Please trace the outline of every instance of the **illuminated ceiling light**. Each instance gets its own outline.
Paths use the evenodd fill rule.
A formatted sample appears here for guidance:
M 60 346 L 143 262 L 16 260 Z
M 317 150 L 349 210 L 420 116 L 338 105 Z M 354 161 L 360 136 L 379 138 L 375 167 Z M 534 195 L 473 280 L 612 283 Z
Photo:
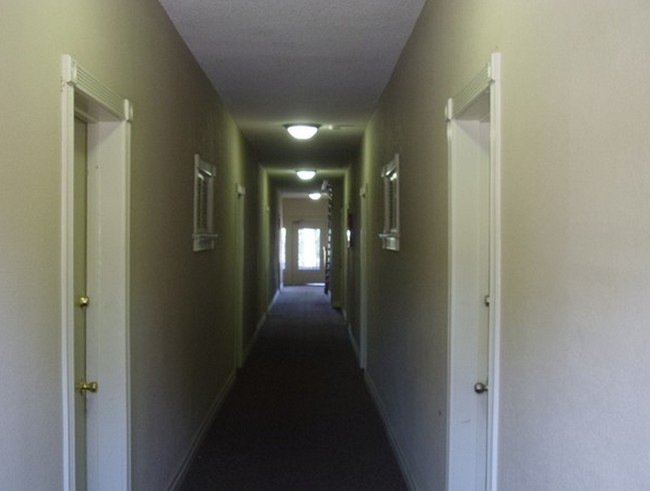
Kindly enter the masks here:
M 316 170 L 297 170 L 296 173 L 299 178 L 304 181 L 308 181 L 314 178 L 316 174 Z
M 287 124 L 285 126 L 290 135 L 294 138 L 300 140 L 307 140 L 313 137 L 317 132 L 320 126 L 316 124 Z
M 319 200 L 322 196 L 320 192 L 313 192 L 308 194 L 309 198 L 313 200 Z

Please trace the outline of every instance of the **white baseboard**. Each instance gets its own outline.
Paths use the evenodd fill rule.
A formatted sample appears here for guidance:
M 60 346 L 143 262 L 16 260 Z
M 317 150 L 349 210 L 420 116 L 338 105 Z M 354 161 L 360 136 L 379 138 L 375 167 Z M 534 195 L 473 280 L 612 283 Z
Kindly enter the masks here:
M 256 325 L 255 331 L 255 335 L 254 336 L 256 337 L 258 332 L 259 332 L 266 321 L 268 316 L 267 313 L 264 313 L 258 321 Z
M 190 449 L 185 457 L 167 491 L 176 491 L 180 488 L 204 438 L 208 429 L 210 428 L 222 405 L 233 386 L 236 376 L 236 371 L 232 371 L 226 382 L 213 402 L 204 420 L 197 431 L 191 445 Z M 262 315 L 257 324 L 253 338 L 243 354 L 244 362 L 250 353 L 256 341 L 260 330 L 267 319 L 268 314 L 278 298 L 280 292 L 278 289 L 275 293 L 267 308 L 267 312 Z
M 270 313 L 271 310 L 273 306 L 276 302 L 280 294 L 281 290 L 281 288 L 276 290 L 274 295 L 269 304 L 267 308 L 267 314 Z
M 397 439 L 396 434 L 388 416 L 385 406 L 367 370 L 364 372 L 364 378 L 369 391 L 380 414 L 387 432 L 391 446 L 397 458 L 403 476 L 410 491 L 418 491 L 419 489 L 415 482 L 413 475 L 405 455 Z
M 226 398 L 233 386 L 236 377 L 236 373 L 234 370 L 230 375 L 222 388 L 213 402 L 207 414 L 195 435 L 190 448 L 186 456 L 180 466 L 173 480 L 168 488 L 168 491 L 176 491 L 180 488 L 204 438 L 208 430 L 212 424 Z
M 247 347 L 244 349 L 242 362 L 242 366 L 244 365 L 257 340 L 257 338 L 262 327 L 266 321 L 267 315 L 265 312 L 261 317 L 257 323 L 253 336 Z
M 244 349 L 242 362 L 242 366 L 244 365 L 251 351 L 255 344 L 260 331 L 267 319 L 269 314 L 279 295 L 279 289 L 273 297 L 270 302 L 267 308 L 265 313 L 261 316 L 256 325 L 255 331 L 253 336 L 247 347 Z
M 351 323 L 348 323 L 347 326 L 348 335 L 356 356 L 357 362 L 360 362 L 360 351 L 359 346 L 356 340 L 353 335 L 352 331 L 352 327 Z

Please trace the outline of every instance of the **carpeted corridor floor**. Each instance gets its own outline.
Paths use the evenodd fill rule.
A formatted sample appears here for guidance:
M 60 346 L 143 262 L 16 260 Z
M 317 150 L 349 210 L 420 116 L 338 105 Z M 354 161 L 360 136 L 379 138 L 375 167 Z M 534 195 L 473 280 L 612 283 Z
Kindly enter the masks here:
M 331 307 L 322 287 L 284 287 L 274 306 L 247 361 L 202 445 L 180 490 L 185 491 L 259 491 L 268 490 L 291 491 L 406 491 L 406 487 L 379 416 L 364 384 L 362 371 L 358 367 L 341 315 Z

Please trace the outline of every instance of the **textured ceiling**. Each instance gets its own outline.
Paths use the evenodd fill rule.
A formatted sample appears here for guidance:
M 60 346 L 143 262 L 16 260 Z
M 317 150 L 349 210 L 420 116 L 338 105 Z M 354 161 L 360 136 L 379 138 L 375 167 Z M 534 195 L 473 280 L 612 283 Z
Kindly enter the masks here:
M 357 148 L 362 131 L 384 88 L 425 1 L 418 0 L 159 0 L 179 32 L 221 96 L 245 136 L 254 146 L 261 163 L 269 167 L 293 168 L 303 165 L 319 168 L 335 168 L 347 163 Z M 292 122 L 314 122 L 324 126 L 313 140 L 301 142 L 291 140 L 281 125 Z

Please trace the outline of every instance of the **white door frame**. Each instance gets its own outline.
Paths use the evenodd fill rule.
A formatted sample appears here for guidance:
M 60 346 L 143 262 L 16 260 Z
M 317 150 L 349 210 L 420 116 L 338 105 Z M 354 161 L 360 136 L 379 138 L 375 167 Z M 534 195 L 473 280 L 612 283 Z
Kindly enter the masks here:
M 359 341 L 359 365 L 362 370 L 367 369 L 368 305 L 368 272 L 367 268 L 368 254 L 368 183 L 364 183 L 359 192 L 360 202 L 359 237 L 360 242 L 359 247 L 360 251 L 359 280 L 359 320 L 360 324 Z
M 244 186 L 237 183 L 235 185 L 236 214 L 235 221 L 235 296 L 235 348 L 234 346 L 235 369 L 242 368 L 245 358 L 245 351 L 243 345 L 243 322 L 244 294 L 243 290 L 244 280 L 245 229 L 245 200 L 246 190 Z
M 462 360 L 468 353 L 463 352 L 463 337 L 468 332 L 463 332 L 462 313 L 467 307 L 460 302 L 457 294 L 459 286 L 458 272 L 462 266 L 459 262 L 459 245 L 456 240 L 456 227 L 461 195 L 465 192 L 457 174 L 457 164 L 453 150 L 455 120 L 484 95 L 489 94 L 490 147 L 489 156 L 490 165 L 489 186 L 490 203 L 489 218 L 490 237 L 489 306 L 488 377 L 487 408 L 486 491 L 497 491 L 497 468 L 500 338 L 500 249 L 500 160 L 501 156 L 500 135 L 501 120 L 500 105 L 500 53 L 493 53 L 489 62 L 469 84 L 446 104 L 446 117 L 448 122 L 449 176 L 449 342 L 448 350 L 449 360 L 447 491 L 457 491 L 462 474 L 476 471 L 462 466 L 462 442 L 472 436 L 463 431 L 459 415 L 465 410 L 464 401 L 468 401 L 467 392 L 472 390 L 471 382 L 467 383 L 471 376 Z
M 62 57 L 62 198 L 61 289 L 63 436 L 64 490 L 75 491 L 84 484 L 76 483 L 75 440 L 74 317 L 74 312 L 78 305 L 73 293 L 74 222 L 73 184 L 74 158 L 74 119 L 76 113 L 89 122 L 89 164 L 96 172 L 94 187 L 96 208 L 90 212 L 99 232 L 93 253 L 97 271 L 92 275 L 97 293 L 91 299 L 93 315 L 99 323 L 93 345 L 96 351 L 89 376 L 98 382 L 98 390 L 93 399 L 91 436 L 93 447 L 88 470 L 89 490 L 130 491 L 129 303 L 128 299 L 129 267 L 130 122 L 133 116 L 131 103 L 113 92 L 85 70 L 69 54 Z

